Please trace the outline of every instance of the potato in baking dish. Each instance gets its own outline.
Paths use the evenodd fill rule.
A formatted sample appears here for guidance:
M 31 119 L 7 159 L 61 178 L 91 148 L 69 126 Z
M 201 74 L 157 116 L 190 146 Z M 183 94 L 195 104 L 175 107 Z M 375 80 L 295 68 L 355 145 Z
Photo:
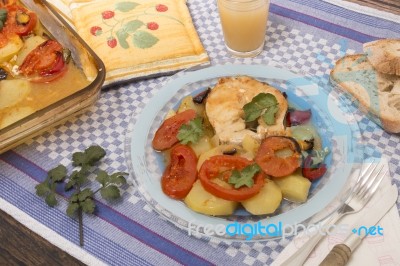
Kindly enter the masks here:
M 0 130 L 35 112 L 71 95 L 85 87 L 91 82 L 82 71 L 76 65 L 72 59 L 70 51 L 51 35 L 42 24 L 38 15 L 24 6 L 20 1 L 13 1 L 0 2 Z

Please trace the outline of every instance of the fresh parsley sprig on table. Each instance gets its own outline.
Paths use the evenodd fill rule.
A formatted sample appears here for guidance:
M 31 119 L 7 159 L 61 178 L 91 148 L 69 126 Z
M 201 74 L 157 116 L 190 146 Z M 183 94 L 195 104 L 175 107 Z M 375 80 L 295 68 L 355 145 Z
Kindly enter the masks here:
M 251 102 L 248 103 L 243 106 L 243 110 L 245 115 L 245 122 L 251 122 L 257 120 L 260 116 L 263 120 L 267 125 L 271 125 L 275 124 L 275 116 L 279 109 L 279 104 L 276 98 L 273 94 L 269 93 L 260 93 L 253 98 Z
M 75 189 L 68 201 L 66 212 L 68 216 L 72 217 L 78 214 L 80 242 L 80 245 L 83 246 L 83 231 L 82 212 L 90 214 L 94 213 L 96 206 L 94 195 L 100 192 L 101 197 L 107 200 L 114 200 L 121 197 L 120 191 L 118 186 L 126 184 L 125 176 L 128 173 L 120 172 L 109 174 L 102 170 L 98 170 L 95 180 L 102 186 L 94 191 L 89 188 L 82 189 L 82 186 L 89 182 L 88 176 L 92 173 L 92 169 L 106 154 L 105 150 L 99 146 L 92 146 L 81 152 L 75 152 L 72 156 L 72 166 L 81 168 L 73 171 L 68 178 L 64 188 L 66 191 Z M 55 192 L 57 183 L 61 183 L 67 178 L 67 167 L 60 165 L 49 171 L 46 179 L 41 183 L 36 186 L 36 192 L 38 196 L 44 197 L 46 202 L 50 207 L 54 207 L 57 203 L 56 194 Z
M 61 183 L 67 175 L 67 170 L 65 166 L 61 165 L 60 165 L 55 168 L 49 171 L 47 175 L 47 178 L 41 183 L 36 186 L 36 194 L 41 197 L 44 197 L 47 204 L 52 207 L 56 205 L 57 204 L 57 200 L 55 196 L 55 192 L 57 183 Z

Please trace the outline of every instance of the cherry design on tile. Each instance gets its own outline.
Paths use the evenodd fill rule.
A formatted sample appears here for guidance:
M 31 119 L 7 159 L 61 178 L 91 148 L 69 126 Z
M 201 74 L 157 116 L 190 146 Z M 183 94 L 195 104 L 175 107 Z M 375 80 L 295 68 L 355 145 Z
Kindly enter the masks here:
M 160 3 L 148 8 L 141 13 L 126 17 L 123 16 L 123 13 L 128 13 L 141 5 L 134 2 L 124 1 L 115 4 L 114 9 L 110 9 L 101 11 L 102 24 L 91 26 L 89 30 L 91 34 L 96 37 L 107 34 L 106 42 L 109 48 L 114 48 L 118 45 L 124 49 L 128 49 L 132 46 L 136 48 L 143 49 L 150 48 L 157 44 L 159 40 L 152 32 L 159 30 L 163 27 L 155 20 L 153 21 L 148 19 L 163 17 L 171 20 L 183 25 L 181 21 L 168 14 L 168 6 Z

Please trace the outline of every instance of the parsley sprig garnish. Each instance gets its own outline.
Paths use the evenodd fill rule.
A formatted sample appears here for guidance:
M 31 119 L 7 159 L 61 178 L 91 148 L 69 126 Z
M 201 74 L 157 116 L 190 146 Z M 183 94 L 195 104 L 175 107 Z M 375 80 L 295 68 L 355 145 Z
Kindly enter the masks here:
M 100 184 L 100 188 L 94 191 L 89 187 L 83 188 L 83 186 L 89 182 L 88 176 L 92 174 L 93 168 L 106 154 L 105 150 L 99 146 L 92 146 L 81 152 L 75 152 L 72 156 L 72 165 L 80 168 L 73 171 L 69 177 L 67 178 L 67 168 L 62 165 L 57 166 L 49 171 L 46 179 L 41 183 L 36 186 L 36 192 L 38 196 L 44 197 L 47 204 L 51 207 L 57 206 L 56 191 L 57 183 L 62 183 L 66 178 L 68 180 L 64 187 L 65 191 L 75 189 L 68 201 L 66 212 L 68 216 L 72 217 L 78 214 L 80 242 L 80 245 L 83 246 L 83 231 L 82 212 L 89 214 L 93 214 L 96 206 L 94 195 L 100 192 L 101 197 L 107 200 L 114 200 L 120 198 L 121 194 L 118 186 L 126 184 L 125 176 L 128 173 L 120 172 L 109 174 L 102 170 L 98 170 L 95 180 Z
M 189 123 L 185 124 L 182 125 L 179 130 L 177 137 L 181 144 L 188 144 L 189 142 L 196 143 L 198 142 L 200 138 L 204 135 L 204 132 L 203 121 L 201 117 L 197 117 L 189 121 Z
M 67 170 L 65 166 L 61 165 L 60 165 L 55 168 L 49 171 L 47 175 L 47 178 L 41 183 L 36 186 L 36 194 L 41 197 L 44 197 L 47 204 L 52 207 L 56 205 L 57 204 L 57 200 L 55 196 L 56 187 L 57 183 L 61 183 L 63 181 L 67 174 Z
M 234 188 L 238 189 L 239 188 L 243 186 L 252 187 L 254 184 L 254 176 L 261 170 L 259 166 L 257 164 L 253 164 L 247 166 L 240 171 L 236 170 L 233 170 L 231 175 L 229 178 L 228 183 L 234 185 Z
M 244 105 L 243 107 L 245 118 L 245 122 L 251 122 L 256 120 L 261 116 L 263 120 L 267 125 L 271 125 L 275 124 L 275 116 L 279 109 L 279 104 L 276 98 L 273 94 L 269 93 L 260 93 L 253 98 L 252 101 Z
M 0 9 L 0 30 L 2 30 L 4 26 L 5 22 L 7 19 L 7 9 L 1 8 Z

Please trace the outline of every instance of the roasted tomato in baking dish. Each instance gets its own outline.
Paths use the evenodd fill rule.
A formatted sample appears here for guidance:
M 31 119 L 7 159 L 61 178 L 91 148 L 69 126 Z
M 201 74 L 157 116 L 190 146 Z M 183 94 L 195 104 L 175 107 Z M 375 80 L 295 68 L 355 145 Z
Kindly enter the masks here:
M 48 40 L 41 44 L 28 54 L 19 69 L 20 73 L 30 78 L 31 81 L 36 82 L 47 82 L 51 81 L 60 77 L 64 74 L 67 69 L 64 59 L 63 54 L 63 48 L 61 44 L 54 40 Z

